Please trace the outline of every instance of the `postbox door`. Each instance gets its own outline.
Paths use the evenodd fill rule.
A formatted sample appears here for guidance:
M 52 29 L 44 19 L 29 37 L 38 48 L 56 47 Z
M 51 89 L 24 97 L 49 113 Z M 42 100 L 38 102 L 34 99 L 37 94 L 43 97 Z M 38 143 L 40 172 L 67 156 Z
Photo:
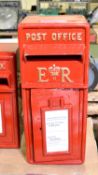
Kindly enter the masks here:
M 15 117 L 16 110 L 14 104 L 15 106 L 15 102 L 14 100 L 15 98 L 14 93 L 0 93 L 0 147 L 11 147 L 12 144 L 12 146 L 18 141 L 15 141 L 16 135 L 15 129 L 16 131 L 15 123 L 17 126 L 17 121 L 14 120 L 16 120 Z
M 83 95 L 79 90 L 67 89 L 66 90 L 60 89 L 33 89 L 31 92 L 31 96 L 32 116 L 33 138 L 34 160 L 37 162 L 47 161 L 47 162 L 51 161 L 66 160 L 72 160 L 77 159 L 77 160 L 81 159 L 81 151 L 82 129 L 82 115 L 80 115 L 81 111 L 80 110 L 80 106 L 82 105 L 83 99 Z

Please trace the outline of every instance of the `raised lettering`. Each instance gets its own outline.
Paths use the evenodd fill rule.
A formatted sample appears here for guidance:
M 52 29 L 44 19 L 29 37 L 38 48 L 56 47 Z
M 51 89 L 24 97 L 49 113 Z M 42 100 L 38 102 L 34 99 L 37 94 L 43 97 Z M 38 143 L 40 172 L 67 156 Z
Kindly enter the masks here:
M 41 40 L 41 33 L 37 33 L 36 36 L 36 40 L 39 41 Z
M 66 40 L 67 36 L 67 33 L 63 33 L 63 40 Z
M 62 67 L 61 70 L 62 72 L 61 77 L 62 75 L 61 80 L 63 82 L 65 82 L 65 78 L 68 82 L 72 83 L 74 81 L 72 80 L 71 80 L 69 76 L 70 74 L 70 69 L 67 67 Z
M 52 33 L 52 40 L 56 41 L 56 40 L 57 36 L 56 38 L 56 33 Z
M 46 40 L 46 37 L 47 33 L 42 33 L 43 39 L 44 40 Z
M 26 33 L 26 40 L 30 39 L 30 33 Z
M 43 67 L 42 68 L 40 67 L 36 69 L 38 69 L 38 81 L 40 82 L 44 82 L 42 83 L 47 82 L 48 82 L 48 79 L 45 79 L 47 68 Z
M 65 32 L 64 33 L 62 32 L 56 32 L 58 33 L 54 32 L 52 33 L 51 34 L 51 39 L 54 41 L 61 41 L 59 40 L 68 41 L 81 41 L 82 39 L 82 34 L 83 36 L 82 32 L 67 32 L 69 33 Z M 26 40 L 32 39 L 30 40 L 35 41 L 42 41 L 40 40 L 45 41 L 47 38 L 46 39 L 47 33 L 43 32 L 45 33 L 41 33 L 39 32 L 37 33 L 33 33 L 29 34 L 31 33 L 26 33 Z
M 75 41 L 76 39 L 76 33 L 73 33 L 72 36 L 72 40 Z
M 58 33 L 58 40 L 60 40 L 62 36 L 62 33 Z
M 0 64 L 0 70 L 4 70 L 5 69 L 5 65 L 1 63 Z
M 72 40 L 71 39 L 72 34 L 70 32 L 68 35 L 68 40 Z
M 80 41 L 82 40 L 82 33 L 77 33 L 77 40 Z
M 35 41 L 36 39 L 36 34 L 34 33 L 32 33 L 31 36 L 32 41 Z

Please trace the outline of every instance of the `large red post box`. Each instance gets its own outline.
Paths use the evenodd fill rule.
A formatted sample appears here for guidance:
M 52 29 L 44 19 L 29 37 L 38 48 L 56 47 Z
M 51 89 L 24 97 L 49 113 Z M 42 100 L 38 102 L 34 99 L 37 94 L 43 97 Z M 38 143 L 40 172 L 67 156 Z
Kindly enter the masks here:
M 16 95 L 16 67 L 15 54 L 13 53 L 4 52 L 0 52 L 0 148 L 16 148 L 19 146 L 18 129 L 17 112 Z
M 24 124 L 26 140 L 26 147 L 27 159 L 30 163 L 35 164 L 79 164 L 84 161 L 85 153 L 86 127 L 87 103 L 88 75 L 88 66 L 89 44 L 89 26 L 84 17 L 82 16 L 51 16 L 53 17 L 39 16 L 26 17 L 20 24 L 19 27 L 19 41 L 20 53 L 21 73 L 22 95 L 23 106 L 24 116 Z

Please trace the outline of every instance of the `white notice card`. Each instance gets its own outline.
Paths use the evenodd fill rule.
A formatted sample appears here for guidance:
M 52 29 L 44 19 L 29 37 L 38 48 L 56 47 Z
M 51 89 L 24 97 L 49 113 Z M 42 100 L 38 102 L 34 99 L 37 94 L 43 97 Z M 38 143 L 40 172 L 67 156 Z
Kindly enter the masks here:
M 45 118 L 46 134 L 46 145 L 47 153 L 56 152 L 61 152 L 68 151 L 68 146 L 69 148 L 68 141 L 69 143 L 68 134 L 69 134 L 68 131 L 68 109 L 63 109 L 65 110 L 56 110 L 46 111 L 45 114 Z

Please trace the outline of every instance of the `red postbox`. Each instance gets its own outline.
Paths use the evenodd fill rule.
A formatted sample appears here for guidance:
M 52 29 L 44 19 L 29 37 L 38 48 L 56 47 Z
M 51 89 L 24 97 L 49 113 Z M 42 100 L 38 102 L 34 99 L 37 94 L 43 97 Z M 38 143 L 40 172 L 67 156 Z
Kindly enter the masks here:
M 16 148 L 19 146 L 18 129 L 17 113 L 16 96 L 16 65 L 15 54 L 13 53 L 4 52 L 0 52 L 0 148 Z
M 82 16 L 54 16 L 48 17 L 44 16 L 34 16 L 25 18 L 19 26 L 19 41 L 20 53 L 21 73 L 22 95 L 23 106 L 24 114 L 24 124 L 26 140 L 26 147 L 27 159 L 29 163 L 36 164 L 79 164 L 84 161 L 85 153 L 86 127 L 87 103 L 88 75 L 88 66 L 89 44 L 89 26 L 84 17 Z

